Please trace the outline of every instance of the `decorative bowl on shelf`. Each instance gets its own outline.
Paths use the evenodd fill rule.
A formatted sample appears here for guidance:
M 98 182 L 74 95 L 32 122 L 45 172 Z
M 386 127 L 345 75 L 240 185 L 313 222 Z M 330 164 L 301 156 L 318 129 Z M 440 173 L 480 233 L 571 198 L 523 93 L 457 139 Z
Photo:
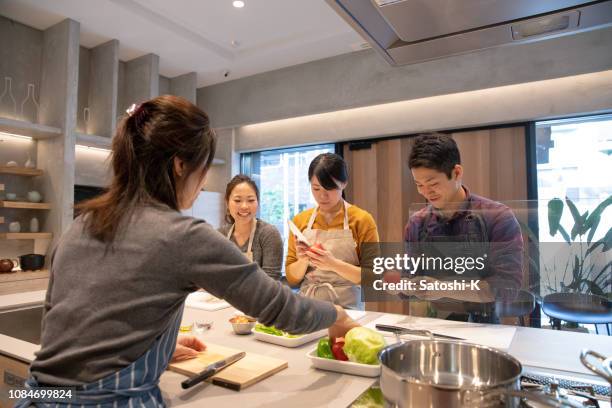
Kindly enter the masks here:
M 42 201 L 42 197 L 40 193 L 37 191 L 31 191 L 27 193 L 27 197 L 29 202 L 36 203 Z
M 6 167 L 17 167 L 18 165 L 19 164 L 15 161 L 10 161 L 6 163 Z
M 16 201 L 17 197 L 16 193 L 6 193 L 5 197 L 7 201 Z
M 10 273 L 13 269 L 15 267 L 15 263 L 10 259 L 1 259 L 0 262 L 0 273 Z

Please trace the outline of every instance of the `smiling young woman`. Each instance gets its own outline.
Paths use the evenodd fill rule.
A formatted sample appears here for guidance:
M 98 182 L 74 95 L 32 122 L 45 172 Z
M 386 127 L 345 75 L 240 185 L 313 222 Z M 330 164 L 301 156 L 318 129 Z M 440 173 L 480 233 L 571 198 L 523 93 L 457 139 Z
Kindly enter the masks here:
M 256 184 L 250 177 L 241 174 L 234 177 L 228 184 L 226 188 L 225 200 L 227 209 L 225 218 L 226 224 L 218 230 L 236 245 L 251 262 L 255 262 L 273 279 L 280 280 L 283 256 L 283 242 L 279 231 L 272 225 L 256 218 L 259 205 L 259 190 Z

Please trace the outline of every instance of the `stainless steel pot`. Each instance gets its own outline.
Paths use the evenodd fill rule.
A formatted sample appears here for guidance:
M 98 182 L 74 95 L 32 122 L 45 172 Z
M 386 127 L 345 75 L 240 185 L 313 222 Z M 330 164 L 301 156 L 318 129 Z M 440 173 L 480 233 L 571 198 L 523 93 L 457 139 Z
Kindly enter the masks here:
M 518 360 L 506 353 L 484 346 L 462 342 L 437 340 L 429 340 L 412 340 L 405 343 L 399 343 L 386 347 L 379 354 L 382 368 L 380 382 L 385 401 L 388 406 L 425 408 L 430 407 L 518 407 L 521 398 L 506 393 L 519 391 L 522 366 Z

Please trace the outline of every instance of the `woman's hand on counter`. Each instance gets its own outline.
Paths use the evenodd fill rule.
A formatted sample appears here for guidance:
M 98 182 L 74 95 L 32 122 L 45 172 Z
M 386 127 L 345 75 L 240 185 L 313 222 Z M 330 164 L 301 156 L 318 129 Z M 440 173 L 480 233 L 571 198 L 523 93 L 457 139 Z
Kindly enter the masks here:
M 171 362 L 175 362 L 187 360 L 196 357 L 200 351 L 204 351 L 206 348 L 205 344 L 199 339 L 197 337 L 190 335 L 180 335 L 177 339 L 177 343 L 175 351 L 172 357 Z
M 329 327 L 329 335 L 332 345 L 336 338 L 344 337 L 347 332 L 353 328 L 361 325 L 351 318 L 341 306 L 335 305 L 337 313 L 337 317 L 336 321 L 333 325 Z

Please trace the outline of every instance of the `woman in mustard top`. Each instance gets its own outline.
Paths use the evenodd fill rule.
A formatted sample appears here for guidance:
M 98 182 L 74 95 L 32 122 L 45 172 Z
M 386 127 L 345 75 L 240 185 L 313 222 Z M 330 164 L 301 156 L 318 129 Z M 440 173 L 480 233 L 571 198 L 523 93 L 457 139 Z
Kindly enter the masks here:
M 306 210 L 296 215 L 292 220 L 312 245 L 312 248 L 302 242 L 297 242 L 294 235 L 290 233 L 286 267 L 286 277 L 291 286 L 300 286 L 300 293 L 308 297 L 329 301 L 347 308 L 361 309 L 361 263 L 360 245 L 365 242 L 378 242 L 379 238 L 376 224 L 372 216 L 366 211 L 343 200 L 342 193 L 348 182 L 348 174 L 346 164 L 338 154 L 325 153 L 316 157 L 309 166 L 308 175 L 313 196 L 317 203 L 317 207 Z

